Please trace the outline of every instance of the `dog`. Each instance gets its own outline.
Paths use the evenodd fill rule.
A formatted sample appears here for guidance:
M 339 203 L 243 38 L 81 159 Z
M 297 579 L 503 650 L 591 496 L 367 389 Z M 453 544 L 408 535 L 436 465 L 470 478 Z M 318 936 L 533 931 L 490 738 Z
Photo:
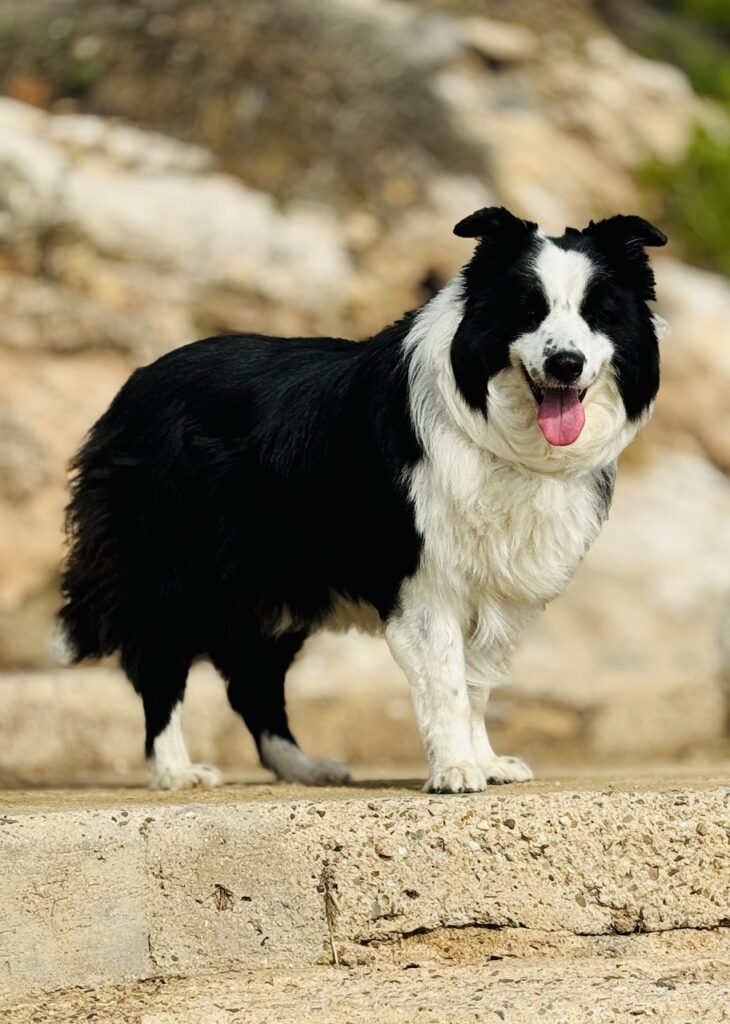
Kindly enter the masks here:
M 494 753 L 484 722 L 489 690 L 506 680 L 512 649 L 527 623 L 566 587 L 609 513 L 618 456 L 649 418 L 658 387 L 660 320 L 647 305 L 656 295 L 646 247 L 665 245 L 666 235 L 640 217 L 619 215 L 554 238 L 502 208 L 485 208 L 463 219 L 453 231 L 476 242 L 471 260 L 434 298 L 366 341 L 231 335 L 188 344 L 135 371 L 91 431 L 73 463 L 60 622 L 73 662 L 118 653 L 123 669 L 143 701 L 153 786 L 168 789 L 220 784 L 216 768 L 190 762 L 180 727 L 187 670 L 195 658 L 207 656 L 226 681 L 229 700 L 254 736 L 262 763 L 281 779 L 310 784 L 344 784 L 349 771 L 336 761 L 310 759 L 298 746 L 288 726 L 284 694 L 285 674 L 307 636 L 320 629 L 358 627 L 382 633 L 409 682 L 429 766 L 428 791 L 460 794 L 533 777 L 523 760 Z

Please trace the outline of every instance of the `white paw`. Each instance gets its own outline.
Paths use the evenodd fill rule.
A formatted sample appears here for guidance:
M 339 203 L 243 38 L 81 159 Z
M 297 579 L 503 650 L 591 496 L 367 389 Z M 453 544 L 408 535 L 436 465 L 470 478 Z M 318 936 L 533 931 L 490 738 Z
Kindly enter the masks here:
M 454 766 L 433 769 L 430 777 L 424 788 L 426 792 L 449 793 L 466 793 L 483 791 L 486 787 L 486 781 L 484 771 L 477 765 L 468 762 L 464 762 Z
M 349 769 L 347 765 L 332 759 L 322 759 L 318 760 L 307 758 L 309 765 L 301 772 L 301 777 L 295 780 L 306 784 L 322 786 L 329 785 L 345 785 L 350 782 L 351 778 Z
M 497 756 L 481 765 L 488 784 L 500 784 L 530 781 L 534 776 L 528 765 L 519 758 L 508 756 Z
M 160 790 L 207 789 L 222 785 L 223 781 L 222 775 L 215 767 L 204 764 L 189 764 L 189 765 L 172 769 L 163 767 L 153 769 L 151 788 Z
M 297 745 L 282 737 L 265 735 L 261 742 L 261 755 L 263 764 L 269 768 L 283 781 L 296 782 L 306 785 L 324 786 L 329 785 L 344 785 L 350 781 L 350 773 L 346 765 L 334 760 L 325 759 L 317 760 L 306 755 Z

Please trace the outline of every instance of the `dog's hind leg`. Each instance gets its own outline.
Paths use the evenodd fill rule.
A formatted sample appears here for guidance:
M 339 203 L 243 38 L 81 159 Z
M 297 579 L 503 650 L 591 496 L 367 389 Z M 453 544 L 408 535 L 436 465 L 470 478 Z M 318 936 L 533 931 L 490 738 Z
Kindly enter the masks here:
M 306 637 L 297 633 L 269 638 L 264 637 L 257 631 L 252 630 L 238 635 L 237 639 L 221 638 L 209 652 L 212 661 L 227 683 L 230 705 L 240 714 L 255 740 L 262 764 L 274 772 L 280 780 L 313 785 L 342 785 L 349 781 L 349 772 L 345 764 L 332 760 L 315 760 L 301 750 L 290 730 L 285 705 L 285 678 L 288 668 Z
M 162 643 L 140 647 L 129 645 L 122 650 L 122 666 L 143 701 L 146 727 L 145 750 L 150 763 L 152 788 L 176 790 L 191 788 L 210 788 L 221 784 L 222 778 L 217 769 L 209 765 L 192 763 L 187 752 L 182 730 L 182 707 L 186 682 L 191 659 L 187 657 L 166 656 Z

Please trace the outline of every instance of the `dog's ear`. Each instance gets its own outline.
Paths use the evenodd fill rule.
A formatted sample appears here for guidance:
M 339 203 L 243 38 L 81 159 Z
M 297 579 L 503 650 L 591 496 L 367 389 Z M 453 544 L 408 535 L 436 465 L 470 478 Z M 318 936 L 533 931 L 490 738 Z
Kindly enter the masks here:
M 632 249 L 648 247 L 659 247 L 667 244 L 668 238 L 661 230 L 643 218 L 633 215 L 616 215 L 596 223 L 592 221 L 582 233 L 591 237 L 598 243 L 610 248 L 619 248 Z
M 617 215 L 596 223 L 592 222 L 582 232 L 602 253 L 615 274 L 636 290 L 646 302 L 656 298 L 654 277 L 645 248 L 666 245 L 668 238 L 662 231 L 639 216 Z
M 515 216 L 503 207 L 483 208 L 464 218 L 452 229 L 455 235 L 466 238 L 477 238 L 485 240 L 497 240 L 526 241 L 529 236 L 537 230 L 537 224 L 523 220 Z

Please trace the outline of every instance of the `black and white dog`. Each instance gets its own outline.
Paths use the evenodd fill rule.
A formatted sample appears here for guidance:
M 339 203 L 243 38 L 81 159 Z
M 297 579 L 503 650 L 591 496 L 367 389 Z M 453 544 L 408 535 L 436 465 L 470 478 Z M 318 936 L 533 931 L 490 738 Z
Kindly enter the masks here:
M 343 783 L 349 774 L 338 762 L 312 760 L 299 749 L 288 727 L 284 696 L 285 673 L 306 636 L 324 627 L 380 629 L 410 684 L 430 767 L 427 789 L 439 792 L 479 792 L 490 782 L 526 781 L 532 773 L 521 760 L 495 755 L 484 728 L 489 689 L 504 680 L 514 645 L 525 624 L 568 583 L 608 514 L 617 456 L 649 418 L 659 381 L 658 320 L 649 309 L 655 282 L 643 247 L 665 245 L 663 233 L 639 217 L 617 216 L 553 238 L 501 208 L 479 210 L 456 225 L 455 234 L 480 240 L 469 264 L 431 301 L 366 341 L 225 336 L 189 344 L 136 371 L 92 430 L 77 458 L 68 515 L 69 553 L 63 581 L 62 627 L 73 661 L 119 652 L 123 668 L 145 703 L 147 753 L 153 760 L 153 785 L 164 788 L 217 785 L 221 780 L 215 768 L 190 763 L 181 732 L 181 709 L 188 670 L 195 657 L 208 656 L 227 682 L 229 699 L 255 737 L 262 762 L 281 778 L 308 783 Z

